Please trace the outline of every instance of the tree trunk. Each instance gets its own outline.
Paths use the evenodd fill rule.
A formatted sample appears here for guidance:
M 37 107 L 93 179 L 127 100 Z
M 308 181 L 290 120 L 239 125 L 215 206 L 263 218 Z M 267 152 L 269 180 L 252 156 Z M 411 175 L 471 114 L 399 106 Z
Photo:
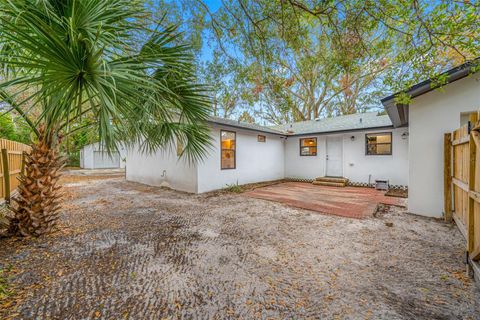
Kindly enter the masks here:
M 25 156 L 25 169 L 20 176 L 20 185 L 18 188 L 18 195 L 12 198 L 12 202 L 11 209 L 14 213 L 14 217 L 10 219 L 10 233 L 17 234 L 24 236 L 38 236 L 52 232 L 58 219 L 60 206 L 60 196 L 59 191 L 60 187 L 57 184 L 60 177 L 60 172 L 65 163 L 65 159 L 59 156 L 58 143 L 52 139 L 53 134 L 46 134 L 44 128 L 39 128 L 40 136 L 37 143 L 33 144 L 31 154 Z

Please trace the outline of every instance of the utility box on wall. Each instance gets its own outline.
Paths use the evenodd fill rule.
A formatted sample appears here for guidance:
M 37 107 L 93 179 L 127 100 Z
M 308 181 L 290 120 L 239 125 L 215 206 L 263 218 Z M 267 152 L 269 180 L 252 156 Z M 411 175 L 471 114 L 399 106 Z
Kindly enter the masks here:
M 387 180 L 375 180 L 375 188 L 378 190 L 388 190 L 389 188 L 389 181 Z

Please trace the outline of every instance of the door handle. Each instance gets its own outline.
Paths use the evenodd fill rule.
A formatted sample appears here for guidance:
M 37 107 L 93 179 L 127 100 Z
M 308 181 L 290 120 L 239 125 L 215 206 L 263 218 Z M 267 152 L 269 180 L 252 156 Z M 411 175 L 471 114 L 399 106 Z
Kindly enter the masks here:
M 329 160 L 329 156 L 327 154 L 326 156 L 326 160 Z

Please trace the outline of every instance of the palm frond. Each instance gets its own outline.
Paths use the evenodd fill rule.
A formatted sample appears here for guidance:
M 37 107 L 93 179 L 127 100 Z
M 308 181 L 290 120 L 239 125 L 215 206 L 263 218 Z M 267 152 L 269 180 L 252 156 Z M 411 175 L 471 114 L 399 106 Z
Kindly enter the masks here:
M 0 62 L 1 72 L 0 90 L 15 90 L 23 92 L 22 103 L 15 104 L 28 117 L 28 106 L 35 105 L 39 110 L 35 124 L 44 123 L 48 130 L 59 134 L 69 129 L 72 119 L 79 119 L 85 114 L 92 115 L 96 120 L 94 124 L 100 138 L 108 150 L 115 150 L 120 138 L 125 143 L 140 142 L 143 150 L 150 151 L 171 145 L 176 138 L 185 141 L 185 157 L 192 161 L 198 161 L 208 148 L 209 135 L 205 122 L 209 112 L 210 100 L 206 87 L 196 83 L 192 54 L 189 46 L 180 43 L 175 26 L 159 30 L 147 18 L 149 14 L 141 1 L 116 0 L 8 0 L 0 3 Z

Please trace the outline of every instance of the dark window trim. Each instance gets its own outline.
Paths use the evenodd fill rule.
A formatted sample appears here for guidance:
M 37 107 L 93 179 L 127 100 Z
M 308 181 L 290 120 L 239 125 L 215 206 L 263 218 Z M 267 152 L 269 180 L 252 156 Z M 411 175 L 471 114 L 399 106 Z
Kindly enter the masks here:
M 234 131 L 224 130 L 220 130 L 220 162 L 221 170 L 232 170 L 236 169 L 236 145 L 237 147 L 236 138 L 236 132 Z M 223 149 L 222 146 L 222 134 L 223 132 L 232 133 L 234 134 L 235 144 L 235 149 Z M 223 168 L 222 163 L 222 153 L 224 150 L 233 151 L 234 157 L 234 167 L 232 168 Z
M 393 139 L 392 132 L 374 132 L 372 133 L 366 133 L 365 136 L 365 155 L 368 156 L 388 156 L 393 154 Z M 368 135 L 388 135 L 386 134 L 390 135 L 390 143 L 375 143 L 381 145 L 386 144 L 391 144 L 390 153 L 374 154 L 369 154 L 368 151 Z
M 302 156 L 317 156 L 318 154 L 318 148 L 317 137 L 307 137 L 303 138 L 299 138 L 299 155 Z M 311 154 L 305 155 L 302 154 L 302 140 L 306 140 L 307 139 L 314 139 L 315 141 L 315 148 L 317 149 L 315 154 Z
M 265 143 L 266 141 L 266 135 L 257 135 L 257 142 Z M 263 137 L 263 141 L 260 140 L 260 137 Z

